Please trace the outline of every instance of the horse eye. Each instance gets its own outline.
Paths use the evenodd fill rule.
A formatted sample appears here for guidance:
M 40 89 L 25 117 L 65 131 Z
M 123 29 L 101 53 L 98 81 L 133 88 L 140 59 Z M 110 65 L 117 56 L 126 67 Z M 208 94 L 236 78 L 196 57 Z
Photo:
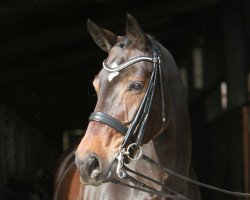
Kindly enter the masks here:
M 132 91 L 133 90 L 138 91 L 142 89 L 143 85 L 141 82 L 134 82 L 130 85 L 129 90 Z

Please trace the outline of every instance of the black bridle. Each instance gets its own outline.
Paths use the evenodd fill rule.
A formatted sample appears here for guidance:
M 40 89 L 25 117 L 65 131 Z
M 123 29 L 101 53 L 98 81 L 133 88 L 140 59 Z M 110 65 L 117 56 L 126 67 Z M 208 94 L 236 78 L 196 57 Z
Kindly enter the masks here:
M 152 57 L 144 56 L 133 58 L 125 62 L 114 68 L 107 65 L 105 60 L 103 63 L 103 68 L 109 72 L 118 72 L 138 62 L 153 62 L 153 69 L 147 89 L 145 94 L 133 119 L 128 127 L 116 119 L 102 112 L 94 112 L 89 116 L 89 121 L 96 121 L 107 125 L 116 130 L 124 136 L 124 139 L 121 145 L 116 159 L 118 162 L 116 172 L 121 179 L 127 180 L 131 185 L 118 180 L 112 180 L 113 183 L 116 183 L 145 192 L 162 197 L 177 200 L 191 200 L 168 187 L 164 184 L 135 171 L 130 169 L 123 165 L 125 162 L 126 157 L 130 160 L 136 160 L 140 158 L 167 173 L 188 182 L 219 192 L 239 197 L 250 197 L 250 194 L 238 192 L 234 192 L 226 190 L 206 184 L 197 181 L 181 175 L 163 166 L 140 152 L 139 156 L 135 158 L 130 154 L 134 154 L 133 150 L 141 149 L 141 146 L 143 142 L 143 138 L 147 124 L 150 110 L 151 110 L 153 98 L 155 93 L 155 87 L 158 81 L 160 88 L 162 111 L 161 115 L 162 125 L 159 134 L 163 132 L 167 128 L 168 124 L 166 120 L 165 106 L 164 87 L 162 79 L 162 74 L 160 54 L 159 48 L 153 40 L 151 40 L 153 49 Z M 157 190 L 134 178 L 129 173 L 136 175 L 142 178 L 162 187 L 166 191 Z
M 162 114 L 161 118 L 162 122 L 161 133 L 165 129 L 166 125 L 165 107 L 165 103 L 164 94 L 162 83 L 162 74 L 160 64 L 160 52 L 156 44 L 152 41 L 153 50 L 153 54 L 152 52 L 153 57 L 144 56 L 133 58 L 123 63 L 115 68 L 112 68 L 107 65 L 105 60 L 103 63 L 103 68 L 109 72 L 117 72 L 122 70 L 136 63 L 144 61 L 145 62 L 153 62 L 153 69 L 147 89 L 145 94 L 135 115 L 132 121 L 128 127 L 121 122 L 114 118 L 102 112 L 94 112 L 89 116 L 89 121 L 96 121 L 107 125 L 111 127 L 121 133 L 125 137 L 121 145 L 121 149 L 128 145 L 132 140 L 135 146 L 141 146 L 142 144 L 146 126 L 147 126 L 148 118 L 152 103 L 155 92 L 155 87 L 159 78 L 159 80 L 161 97 L 162 101 Z

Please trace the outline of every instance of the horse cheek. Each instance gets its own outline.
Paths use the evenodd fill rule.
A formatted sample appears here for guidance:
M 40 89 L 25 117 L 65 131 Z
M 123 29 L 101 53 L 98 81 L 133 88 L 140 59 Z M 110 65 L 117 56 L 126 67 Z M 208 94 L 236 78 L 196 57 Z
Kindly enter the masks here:
M 127 95 L 124 100 L 125 110 L 126 122 L 128 123 L 132 122 L 132 121 L 139 106 L 139 100 L 141 100 L 137 97 L 132 97 L 128 95 Z

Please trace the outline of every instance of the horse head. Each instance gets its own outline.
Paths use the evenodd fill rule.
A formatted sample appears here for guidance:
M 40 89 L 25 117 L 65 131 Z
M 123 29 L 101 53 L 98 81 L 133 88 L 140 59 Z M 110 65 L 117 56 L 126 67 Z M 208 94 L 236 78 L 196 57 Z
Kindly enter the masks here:
M 93 39 L 100 48 L 108 53 L 107 59 L 103 62 L 103 67 L 95 78 L 93 84 L 97 94 L 98 99 L 94 112 L 90 117 L 90 121 L 87 130 L 78 147 L 75 153 L 75 163 L 80 172 L 81 182 L 84 184 L 97 186 L 105 182 L 112 180 L 116 176 L 117 159 L 121 146 L 126 147 L 136 138 L 136 142 L 142 145 L 152 140 L 156 142 L 155 149 L 161 158 L 160 162 L 169 166 L 182 174 L 187 175 L 189 170 L 190 154 L 190 134 L 187 107 L 185 100 L 185 93 L 183 85 L 181 83 L 176 65 L 170 53 L 160 44 L 144 33 L 137 21 L 131 15 L 127 14 L 126 25 L 126 36 L 117 36 L 111 32 L 101 28 L 89 20 L 87 22 L 87 28 Z M 155 66 L 162 66 L 158 68 Z

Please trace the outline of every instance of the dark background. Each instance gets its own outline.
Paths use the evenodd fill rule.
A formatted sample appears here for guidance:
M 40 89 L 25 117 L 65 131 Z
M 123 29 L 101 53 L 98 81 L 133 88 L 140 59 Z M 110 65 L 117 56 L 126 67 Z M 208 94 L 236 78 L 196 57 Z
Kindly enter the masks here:
M 123 34 L 125 25 L 125 15 L 127 11 L 138 19 L 144 30 L 152 35 L 172 52 L 179 67 L 188 91 L 190 112 L 193 132 L 193 163 L 199 180 L 214 185 L 233 190 L 244 191 L 247 180 L 246 175 L 249 170 L 249 166 L 243 163 L 250 154 L 243 150 L 243 133 L 248 128 L 243 126 L 243 121 L 247 116 L 243 115 L 242 108 L 248 106 L 248 89 L 250 22 L 250 2 L 246 0 L 141 0 L 134 1 L 98 0 L 89 1 L 79 0 L 70 1 L 66 0 L 2 0 L 0 4 L 0 189 L 0 199 L 10 199 L 16 196 L 20 199 L 51 199 L 53 170 L 57 159 L 67 144 L 72 142 L 79 134 L 79 129 L 86 129 L 88 117 L 95 105 L 96 99 L 91 83 L 96 73 L 100 70 L 102 62 L 106 55 L 94 43 L 86 31 L 86 19 L 90 18 L 99 25 L 117 34 Z M 201 189 L 203 199 L 237 199 L 214 192 Z M 228 103 L 227 109 L 222 109 L 220 87 L 222 81 L 227 84 L 228 92 L 226 96 Z M 196 57 L 194 53 L 197 49 L 202 55 L 202 72 L 197 74 L 194 69 Z M 202 80 L 202 84 L 196 84 L 197 76 Z

